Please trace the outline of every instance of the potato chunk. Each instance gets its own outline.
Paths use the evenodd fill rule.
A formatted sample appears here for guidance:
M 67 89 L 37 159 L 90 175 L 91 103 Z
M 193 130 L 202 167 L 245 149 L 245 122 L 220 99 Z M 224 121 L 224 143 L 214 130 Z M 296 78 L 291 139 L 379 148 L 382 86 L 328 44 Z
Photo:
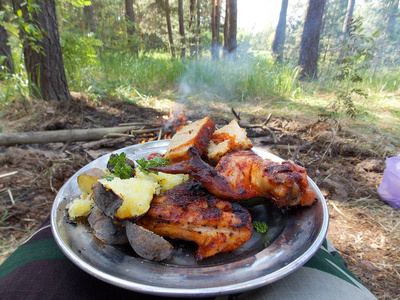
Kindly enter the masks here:
M 94 200 L 96 204 L 103 212 L 106 216 L 113 217 L 118 220 L 135 220 L 147 212 L 150 207 L 151 201 L 155 192 L 158 187 L 158 184 L 154 182 L 137 178 L 124 179 L 114 178 L 113 180 L 109 181 L 102 179 L 98 181 L 99 185 L 96 183 L 94 187 Z
M 77 181 L 79 187 L 81 191 L 87 194 L 91 194 L 93 184 L 99 179 L 106 175 L 104 171 L 98 168 L 91 168 L 78 176 Z
M 93 230 L 94 235 L 100 240 L 105 243 L 123 245 L 128 243 L 128 239 L 127 239 L 125 227 L 108 217 L 104 215 L 98 207 L 94 207 L 88 218 L 88 222 L 90 226 Z
M 185 174 L 170 174 L 159 172 L 156 174 L 151 172 L 146 174 L 144 173 L 139 169 L 136 172 L 136 177 L 139 178 L 146 180 L 155 182 L 159 184 L 159 188 L 156 190 L 156 194 L 166 191 L 173 188 L 175 186 L 184 182 L 190 178 L 189 175 Z
M 136 253 L 143 258 L 150 260 L 156 261 L 160 261 L 167 258 L 172 253 L 173 247 L 171 244 L 162 237 L 140 226 L 130 222 L 127 222 L 126 227 L 126 233 L 130 244 Z
M 67 206 L 69 218 L 72 222 L 79 219 L 86 218 L 90 213 L 92 209 L 95 204 L 92 198 L 92 194 L 89 194 L 83 193 L 80 198 L 75 199 Z

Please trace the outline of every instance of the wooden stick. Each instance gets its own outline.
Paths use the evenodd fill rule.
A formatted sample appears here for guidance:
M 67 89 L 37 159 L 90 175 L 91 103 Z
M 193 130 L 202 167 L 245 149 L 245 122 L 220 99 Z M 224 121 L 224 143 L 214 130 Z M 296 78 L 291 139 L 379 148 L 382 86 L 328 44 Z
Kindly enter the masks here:
M 103 128 L 81 129 L 59 130 L 48 131 L 30 132 L 6 133 L 0 134 L 0 146 L 9 146 L 19 144 L 53 143 L 58 142 L 89 141 L 98 140 L 111 133 L 123 133 L 130 132 L 131 135 L 155 132 L 159 129 L 147 129 L 135 130 L 130 126 L 123 126 L 121 127 L 107 127 Z
M 18 173 L 18 171 L 12 171 L 12 172 L 1 174 L 0 173 L 0 178 L 2 178 L 14 175 Z
M 141 127 L 145 126 L 154 127 L 158 127 L 161 125 L 159 124 L 153 123 L 147 122 L 149 123 L 139 122 L 131 122 L 129 123 L 122 123 L 118 124 L 119 127 L 134 126 L 139 127 L 137 126 Z
M 14 206 L 15 202 L 14 198 L 10 189 L 7 189 L 8 194 L 11 201 Z

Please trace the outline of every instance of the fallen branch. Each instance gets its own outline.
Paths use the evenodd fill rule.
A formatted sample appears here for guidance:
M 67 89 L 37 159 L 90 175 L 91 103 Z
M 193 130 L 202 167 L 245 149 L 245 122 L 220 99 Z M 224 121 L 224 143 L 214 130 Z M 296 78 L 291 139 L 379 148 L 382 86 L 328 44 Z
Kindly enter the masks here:
M 88 129 L 80 129 L 60 130 L 29 132 L 7 133 L 0 134 L 0 146 L 8 146 L 20 144 L 29 144 L 48 143 L 63 142 L 86 141 L 100 140 L 101 139 L 108 135 L 115 134 L 129 133 L 131 135 L 141 134 L 154 132 L 158 132 L 159 128 L 143 129 L 136 130 L 131 126 L 121 126 L 117 127 L 96 128 Z
M 303 149 L 308 147 L 313 144 L 311 143 L 313 142 L 307 142 L 307 143 L 297 146 L 293 154 L 291 159 L 292 161 L 296 161 L 298 153 Z
M 244 128 L 259 128 L 265 131 L 268 131 L 272 137 L 273 139 L 274 144 L 278 143 L 277 142 L 277 138 L 276 135 L 274 131 L 275 129 L 266 125 L 270 121 L 272 114 L 270 113 L 265 121 L 261 124 L 250 124 L 246 121 L 245 123 L 243 122 L 240 123 L 240 126 Z M 239 121 L 241 121 L 240 115 L 240 111 L 238 114 L 234 109 L 235 108 L 231 108 L 231 110 L 233 114 L 237 119 Z
M 2 178 L 14 175 L 18 173 L 18 171 L 12 171 L 12 172 L 1 174 L 0 173 L 0 178 Z
M 11 201 L 13 205 L 15 205 L 15 201 L 12 193 L 10 189 L 7 189 L 8 194 Z

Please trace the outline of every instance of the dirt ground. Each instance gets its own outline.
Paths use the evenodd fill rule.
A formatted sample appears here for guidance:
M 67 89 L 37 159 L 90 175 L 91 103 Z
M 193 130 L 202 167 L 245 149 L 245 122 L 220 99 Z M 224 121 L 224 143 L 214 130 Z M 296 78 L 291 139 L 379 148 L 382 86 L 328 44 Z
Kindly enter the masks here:
M 366 147 L 364 142 L 360 141 L 360 137 L 343 127 L 338 130 L 334 123 L 320 120 L 315 121 L 280 118 L 272 116 L 267 124 L 268 130 L 260 125 L 266 120 L 259 116 L 252 116 L 245 120 L 241 120 L 241 124 L 260 124 L 259 128 L 248 128 L 247 131 L 255 146 L 264 148 L 286 159 L 293 159 L 306 168 L 310 177 L 317 183 L 327 200 L 330 213 L 329 239 L 344 258 L 349 268 L 378 299 L 399 299 L 400 273 L 400 211 L 390 207 L 379 200 L 376 190 L 382 179 L 382 174 L 385 167 L 385 157 L 398 155 L 389 151 L 370 150 L 375 147 Z M 101 155 L 122 147 L 157 138 L 158 132 L 152 134 L 109 138 L 98 141 L 87 141 L 63 143 L 29 144 L 17 146 L 0 147 L 0 264 L 4 261 L 40 224 L 49 215 L 54 197 L 63 184 L 79 169 Z M 129 122 L 154 123 L 160 122 L 162 116 L 168 115 L 168 110 L 157 110 L 111 100 L 103 100 L 101 106 L 91 101 L 80 99 L 65 104 L 55 103 L 31 102 L 29 108 L 22 106 L 8 109 L 3 117 L 3 132 L 56 130 L 63 129 L 109 127 Z M 216 124 L 224 125 L 235 117 L 216 113 L 210 116 Z M 190 121 L 204 116 L 188 109 L 186 115 Z

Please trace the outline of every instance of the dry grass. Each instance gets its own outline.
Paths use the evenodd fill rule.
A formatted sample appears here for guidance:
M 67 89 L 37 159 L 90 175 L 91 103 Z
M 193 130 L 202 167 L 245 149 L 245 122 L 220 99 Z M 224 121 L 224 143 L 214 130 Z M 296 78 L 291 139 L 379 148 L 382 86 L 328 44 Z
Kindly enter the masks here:
M 366 161 L 377 160 L 384 164 L 384 158 L 388 155 L 394 155 L 400 146 L 397 136 L 376 125 L 372 129 L 363 122 L 344 119 L 334 141 L 332 143 L 334 124 L 329 122 L 317 123 L 318 116 L 308 114 L 306 110 L 298 109 L 288 118 L 289 109 L 283 115 L 278 106 L 273 106 L 273 100 L 264 101 L 256 100 L 252 103 L 240 101 L 224 101 L 211 95 L 209 99 L 194 97 L 181 104 L 165 99 L 159 102 L 154 99 L 146 99 L 147 105 L 158 103 L 157 109 L 166 111 L 174 105 L 177 111 L 184 111 L 189 118 L 196 119 L 203 115 L 209 115 L 220 121 L 233 119 L 232 108 L 239 112 L 243 119 L 255 122 L 265 120 L 270 112 L 273 116 L 269 124 L 279 129 L 278 136 L 279 140 L 287 145 L 296 145 L 300 142 L 313 141 L 311 148 L 299 153 L 297 160 L 307 167 L 308 172 L 326 196 L 330 211 L 330 224 L 328 237 L 344 258 L 349 268 L 372 292 L 379 299 L 399 299 L 400 273 L 399 247 L 400 243 L 400 211 L 392 208 L 380 201 L 376 194 L 376 189 L 382 177 L 382 170 L 364 170 L 360 164 Z M 35 145 L 30 153 L 24 147 L 12 148 L 2 148 L 0 153 L 1 173 L 6 172 L 19 171 L 14 175 L 0 180 L 0 230 L 0 263 L 38 227 L 43 219 L 48 215 L 55 193 L 52 188 L 57 189 L 81 166 L 87 163 L 90 159 L 84 151 L 72 153 L 70 146 L 60 145 Z M 89 101 L 78 101 L 79 111 L 67 115 L 62 109 L 51 104 L 46 106 L 42 102 L 32 103 L 35 113 L 27 113 L 22 106 L 17 106 L 6 115 L 8 122 L 3 124 L 7 130 L 13 131 L 23 128 L 42 130 L 52 122 L 63 118 L 68 126 L 82 127 L 106 125 L 103 121 L 116 118 L 115 123 L 122 123 L 136 115 L 151 120 L 158 113 L 151 114 L 147 108 L 137 107 L 135 112 L 131 112 L 128 104 L 114 104 L 104 100 L 103 105 L 115 110 L 111 118 L 106 118 L 101 107 Z M 272 148 L 270 149 L 284 158 L 290 158 L 293 152 L 290 147 Z M 15 204 L 11 200 L 8 189 L 12 192 Z M 286 104 L 288 100 L 283 99 L 281 105 Z M 5 156 L 15 154 L 14 159 Z M 50 169 L 59 171 L 49 173 Z M 261 139 L 257 145 L 263 145 Z M 49 157 L 49 153 L 55 154 Z

